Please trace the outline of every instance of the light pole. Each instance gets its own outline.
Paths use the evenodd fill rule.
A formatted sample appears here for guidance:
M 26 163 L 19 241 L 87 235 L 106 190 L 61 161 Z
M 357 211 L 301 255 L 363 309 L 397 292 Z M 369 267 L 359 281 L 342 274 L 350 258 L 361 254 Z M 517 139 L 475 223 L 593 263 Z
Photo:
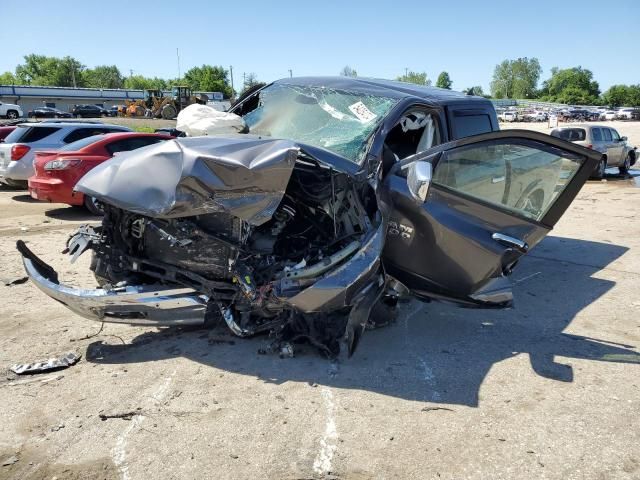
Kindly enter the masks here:
M 176 50 L 177 59 L 178 73 L 178 81 L 181 77 L 180 62 L 179 52 L 179 50 L 177 47 Z
M 292 69 L 290 69 L 288 70 L 290 77 L 291 79 L 292 77 Z

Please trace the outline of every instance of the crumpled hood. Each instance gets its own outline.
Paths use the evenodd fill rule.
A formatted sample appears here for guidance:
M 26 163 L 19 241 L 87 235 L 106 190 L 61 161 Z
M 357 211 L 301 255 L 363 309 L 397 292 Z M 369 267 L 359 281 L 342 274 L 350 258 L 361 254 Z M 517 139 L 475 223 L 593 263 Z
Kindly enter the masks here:
M 76 185 L 76 190 L 117 207 L 147 216 L 159 218 L 180 217 L 219 212 L 226 212 L 257 226 L 269 220 L 283 197 L 299 151 L 298 145 L 291 141 L 240 134 L 231 136 L 182 138 L 167 141 L 119 155 L 88 172 Z

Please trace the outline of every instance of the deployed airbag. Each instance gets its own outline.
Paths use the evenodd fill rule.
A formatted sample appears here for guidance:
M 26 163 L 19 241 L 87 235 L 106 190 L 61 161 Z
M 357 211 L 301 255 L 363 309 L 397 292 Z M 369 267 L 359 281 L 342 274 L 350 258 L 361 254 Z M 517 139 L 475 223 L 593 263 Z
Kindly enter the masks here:
M 174 139 L 125 153 L 99 165 L 82 178 L 76 186 L 76 190 L 119 208 L 151 217 L 168 218 L 223 212 L 233 215 L 254 225 L 259 225 L 269 220 L 283 197 L 299 151 L 298 146 L 291 141 L 267 138 L 243 134 L 225 137 L 203 137 Z
M 178 113 L 176 129 L 185 132 L 187 136 L 225 135 L 239 133 L 245 131 L 246 127 L 244 120 L 240 116 L 233 113 L 223 112 L 217 110 L 210 106 L 198 104 L 191 104 Z

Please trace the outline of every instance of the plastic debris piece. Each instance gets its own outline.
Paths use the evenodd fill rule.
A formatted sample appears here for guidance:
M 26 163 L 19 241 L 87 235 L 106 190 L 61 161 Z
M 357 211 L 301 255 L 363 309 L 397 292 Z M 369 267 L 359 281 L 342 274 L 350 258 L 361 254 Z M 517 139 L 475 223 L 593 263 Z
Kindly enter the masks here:
M 19 458 L 15 455 L 13 455 L 9 457 L 2 462 L 2 466 L 9 466 L 14 464 L 18 462 Z
M 103 421 L 105 421 L 109 419 L 120 419 L 128 421 L 132 420 L 134 416 L 141 415 L 141 413 L 136 411 L 130 411 L 128 412 L 112 414 L 99 414 L 99 418 Z
M 32 374 L 67 368 L 73 365 L 79 361 L 81 357 L 81 355 L 71 351 L 59 357 L 37 362 L 21 364 L 16 364 L 10 367 L 11 371 L 19 375 L 26 374 Z
M 3 279 L 3 282 L 5 286 L 9 286 L 22 284 L 27 282 L 29 278 L 27 277 L 29 276 L 22 276 L 24 277 L 20 277 L 12 279 Z

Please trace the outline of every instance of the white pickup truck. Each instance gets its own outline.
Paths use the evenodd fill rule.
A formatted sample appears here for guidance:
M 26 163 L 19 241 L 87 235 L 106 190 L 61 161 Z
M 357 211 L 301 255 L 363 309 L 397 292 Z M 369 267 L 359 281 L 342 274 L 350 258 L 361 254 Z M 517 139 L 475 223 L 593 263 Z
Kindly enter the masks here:
M 0 117 L 3 117 L 11 119 L 15 119 L 19 118 L 23 116 L 23 112 L 20 106 L 13 104 L 5 103 L 0 101 Z

